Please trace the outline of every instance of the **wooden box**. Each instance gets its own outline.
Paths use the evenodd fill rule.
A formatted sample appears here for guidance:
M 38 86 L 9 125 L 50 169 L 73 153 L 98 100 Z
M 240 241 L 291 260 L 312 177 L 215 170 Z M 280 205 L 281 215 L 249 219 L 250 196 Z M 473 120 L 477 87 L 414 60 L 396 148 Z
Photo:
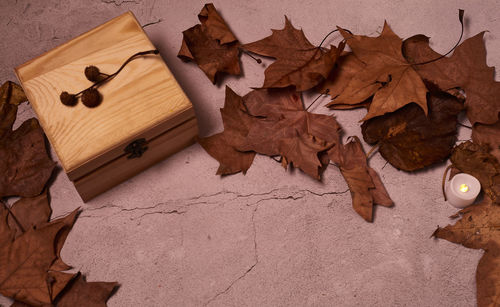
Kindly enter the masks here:
M 58 156 L 64 170 L 75 186 L 82 199 L 86 201 L 120 183 L 155 163 L 193 143 L 198 131 L 197 123 L 192 105 L 159 55 L 151 55 L 134 59 L 113 79 L 99 88 L 103 101 L 97 108 L 86 108 L 80 100 L 76 106 L 70 107 L 61 104 L 59 96 L 62 91 L 77 93 L 93 84 L 85 78 L 84 69 L 90 65 L 96 65 L 102 72 L 110 74 L 116 71 L 126 59 L 137 52 L 155 49 L 133 14 L 128 12 L 16 68 L 16 74 L 50 142 Z M 148 148 L 140 157 L 131 158 L 124 150 L 134 142 L 142 139 L 146 139 L 135 143 Z

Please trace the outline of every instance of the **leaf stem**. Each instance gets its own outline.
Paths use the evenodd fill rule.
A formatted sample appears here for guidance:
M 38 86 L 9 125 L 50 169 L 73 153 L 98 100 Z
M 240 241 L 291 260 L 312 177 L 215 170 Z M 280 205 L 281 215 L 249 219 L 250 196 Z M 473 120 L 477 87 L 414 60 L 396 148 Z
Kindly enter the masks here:
M 374 145 L 371 149 L 366 155 L 366 158 L 369 159 L 371 154 L 376 150 L 378 150 L 380 144 L 378 143 Z
M 278 156 L 270 156 L 270 158 L 279 163 L 283 162 L 282 161 L 282 156 L 277 155 L 281 158 L 277 159 L 275 158 Z
M 25 230 L 19 221 L 13 213 L 8 205 L 2 200 L 3 201 L 1 201 L 3 205 L 7 210 L 12 217 L 15 222 L 20 229 L 24 234 Z
M 242 48 L 238 48 L 241 52 L 245 54 L 254 60 L 259 64 L 263 63 L 261 62 L 263 61 L 259 58 L 257 58 L 251 54 L 251 53 L 246 50 Z
M 418 63 L 411 63 L 411 65 L 422 65 L 437 61 L 438 60 L 445 57 L 458 47 L 459 44 L 463 36 L 464 29 L 464 25 L 463 21 L 464 11 L 463 9 L 459 9 L 459 20 L 461 24 L 461 33 L 459 39 L 453 48 L 450 50 L 445 54 L 438 57 L 437 58 L 422 62 Z
M 326 35 L 323 39 L 318 47 L 319 48 L 321 48 L 322 45 L 328 36 L 329 36 L 334 33 L 340 30 L 338 29 L 334 29 L 336 30 L 333 30 Z M 346 29 L 342 29 L 345 31 L 346 31 L 352 35 L 352 32 Z
M 324 93 L 320 93 L 309 105 L 305 110 L 306 111 L 318 100 L 321 96 L 326 95 L 329 93 L 329 89 L 325 89 L 327 90 Z
M 472 127 L 461 123 L 459 122 L 456 123 L 459 125 L 465 127 L 469 129 L 472 129 Z
M 445 186 L 446 178 L 447 174 L 451 167 L 453 167 L 453 164 L 451 164 L 447 166 L 444 172 L 442 180 L 442 190 L 443 196 L 445 201 L 447 201 L 447 199 L 445 191 Z

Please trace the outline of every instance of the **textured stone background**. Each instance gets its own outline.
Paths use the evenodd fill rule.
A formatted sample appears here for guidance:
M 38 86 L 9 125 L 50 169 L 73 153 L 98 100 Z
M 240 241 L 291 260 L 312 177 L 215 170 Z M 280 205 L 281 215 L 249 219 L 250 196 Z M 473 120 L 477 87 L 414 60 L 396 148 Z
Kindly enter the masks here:
M 83 211 L 72 231 L 63 250 L 64 260 L 86 275 L 88 280 L 119 281 L 122 286 L 109 302 L 109 306 L 412 306 L 475 306 L 475 268 L 483 252 L 428 238 L 438 225 L 446 225 L 455 209 L 443 201 L 439 185 L 445 164 L 413 174 L 397 171 L 376 154 L 369 164 L 378 171 L 396 205 L 392 208 L 377 208 L 374 224 L 365 223 L 352 209 L 349 191 L 338 169 L 331 167 L 325 172 L 323 182 L 317 182 L 298 171 L 284 171 L 279 164 L 267 157 L 258 156 L 246 176 L 240 174 L 224 178 L 214 176 L 218 165 L 199 145 L 194 145 L 84 205 L 64 172 L 59 172 L 51 189 L 53 216 L 60 216 L 80 206 Z M 225 78 L 223 86 L 215 87 L 194 64 L 183 64 L 176 56 L 182 37 L 181 32 L 197 23 L 197 15 L 204 3 L 199 1 L 121 0 L 84 1 L 28 0 L 0 0 L 0 81 L 15 80 L 14 67 L 128 10 L 133 11 L 141 23 L 160 22 L 145 29 L 194 104 L 200 124 L 200 134 L 204 136 L 223 130 L 219 110 L 224 100 L 224 85 L 228 85 L 241 95 L 262 84 L 264 67 L 242 55 L 244 78 Z M 377 35 L 386 19 L 396 33 L 405 38 L 421 32 L 432 38 L 432 47 L 443 53 L 454 45 L 460 31 L 456 10 L 463 8 L 466 13 L 465 38 L 485 29 L 489 66 L 500 66 L 500 1 L 287 1 L 259 1 L 214 1 L 217 7 L 240 41 L 249 42 L 268 36 L 271 28 L 281 29 L 286 14 L 296 27 L 301 27 L 312 43 L 319 44 L 325 34 L 339 24 L 355 33 Z M 325 97 L 312 111 L 336 115 L 347 135 L 360 135 L 359 121 L 366 111 L 329 111 L 322 106 L 328 101 Z M 20 121 L 35 116 L 28 104 L 20 109 Z M 461 127 L 459 139 L 468 139 L 471 132 Z M 333 35 L 328 42 L 338 43 L 340 37 Z M 9 305 L 8 299 L 0 298 L 0 304 Z

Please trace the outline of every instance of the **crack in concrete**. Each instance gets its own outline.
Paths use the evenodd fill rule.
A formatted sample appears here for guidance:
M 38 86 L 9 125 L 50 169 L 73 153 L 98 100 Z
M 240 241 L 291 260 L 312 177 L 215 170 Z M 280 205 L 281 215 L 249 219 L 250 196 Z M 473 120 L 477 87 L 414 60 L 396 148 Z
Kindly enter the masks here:
M 109 4 L 114 4 L 116 6 L 120 6 L 124 3 L 129 3 L 140 4 L 140 0 L 139 2 L 135 0 L 121 0 L 123 1 L 117 0 L 101 0 L 102 3 Z
M 144 214 L 138 217 L 130 219 L 133 220 L 140 219 L 145 216 L 147 215 L 158 214 L 176 214 L 180 215 L 186 213 L 187 211 L 172 210 L 170 211 L 157 211 L 144 213 Z
M 279 187 L 266 192 L 258 193 L 241 194 L 231 191 L 221 191 L 211 194 L 205 194 L 185 199 L 178 199 L 159 203 L 146 207 L 123 208 L 117 205 L 111 203 L 100 207 L 83 209 L 83 212 L 90 212 L 107 209 L 117 209 L 118 211 L 109 215 L 101 216 L 105 218 L 118 214 L 137 211 L 142 211 L 155 210 L 157 211 L 147 212 L 137 217 L 130 218 L 133 220 L 137 220 L 147 215 L 154 214 L 166 214 L 175 211 L 184 213 L 188 210 L 179 211 L 197 205 L 223 205 L 239 199 L 246 199 L 254 197 L 260 197 L 273 194 L 281 190 Z M 312 195 L 320 197 L 327 195 L 336 195 L 343 194 L 349 191 L 348 189 L 344 191 L 335 191 L 319 193 L 306 189 L 298 190 L 293 194 L 284 196 L 274 195 L 272 197 L 260 198 L 245 205 L 252 206 L 268 200 L 284 200 L 288 199 L 295 200 L 302 199 L 308 195 Z M 176 203 L 185 203 L 172 210 L 164 211 L 167 209 L 157 210 L 162 207 L 166 207 Z M 233 197 L 223 200 L 211 200 L 211 198 L 221 195 L 226 195 L 228 194 L 234 195 Z M 95 215 L 83 215 L 82 213 L 81 218 L 88 217 L 99 217 Z
M 236 283 L 241 280 L 255 268 L 259 261 L 258 255 L 257 240 L 257 231 L 255 221 L 255 216 L 259 206 L 257 203 L 252 213 L 252 217 L 251 218 L 253 231 L 254 249 L 254 263 L 241 275 L 237 278 L 232 281 L 224 290 L 219 292 L 210 299 L 204 304 L 204 307 L 208 305 L 222 295 L 223 295 L 229 292 Z

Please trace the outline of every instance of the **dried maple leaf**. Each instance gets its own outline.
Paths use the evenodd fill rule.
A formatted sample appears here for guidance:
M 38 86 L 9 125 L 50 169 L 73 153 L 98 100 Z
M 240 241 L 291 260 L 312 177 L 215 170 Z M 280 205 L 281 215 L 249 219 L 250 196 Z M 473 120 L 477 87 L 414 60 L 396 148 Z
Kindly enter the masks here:
M 30 197 L 35 196 L 41 193 L 55 166 L 55 164 L 48 156 L 45 144 L 45 138 L 42 130 L 39 125 L 37 120 L 33 118 L 26 121 L 15 131 L 11 130 L 16 118 L 17 106 L 20 102 L 27 100 L 21 88 L 17 85 L 9 81 L 3 84 L 0 90 L 0 184 L 0 198 L 6 196 L 15 196 Z
M 82 274 L 78 274 L 78 276 L 68 285 L 68 289 L 65 289 L 62 296 L 57 302 L 57 307 L 68 307 L 81 306 L 82 304 L 87 307 L 106 307 L 106 302 L 109 298 L 114 290 L 119 284 L 115 282 L 87 282 Z
M 0 246 L 3 246 L 14 240 L 15 232 L 9 225 L 8 222 L 8 218 L 10 213 L 6 204 L 0 199 Z
M 37 120 L 33 118 L 26 121 L 16 130 L 0 140 L 0 197 L 16 195 L 24 197 L 32 197 L 38 195 L 42 191 L 51 175 L 56 164 L 48 157 L 45 145 L 45 136 Z
M 294 28 L 289 20 L 285 15 L 285 24 L 284 29 L 280 30 L 272 29 L 272 35 L 258 41 L 243 45 L 242 48 L 254 53 L 264 56 L 272 57 L 276 59 L 265 71 L 265 80 L 262 88 L 282 88 L 294 85 L 297 91 L 302 91 L 307 90 L 317 85 L 322 81 L 327 78 L 343 48 L 343 44 L 339 45 L 339 48 L 332 46 L 328 50 L 324 51 L 321 47 L 316 47 L 309 42 L 302 31 Z
M 470 174 L 478 179 L 484 192 L 491 200 L 495 204 L 500 204 L 500 162 L 492 155 L 488 152 L 489 150 L 488 146 L 483 146 L 467 141 L 455 147 L 452 152 L 450 159 L 453 165 L 462 172 Z
M 433 91 L 428 94 L 428 101 L 429 113 L 427 117 L 421 108 L 415 104 L 409 104 L 394 112 L 367 120 L 362 125 L 362 132 L 365 141 L 370 144 L 378 143 L 381 155 L 394 167 L 407 171 L 413 171 L 447 159 L 456 141 L 456 132 L 457 116 L 463 108 L 463 104 L 458 101 L 454 96 L 443 92 Z
M 362 148 L 359 138 L 353 137 L 351 141 L 345 145 L 339 144 L 328 151 L 328 156 L 340 169 L 343 176 L 347 183 L 351 193 L 352 201 L 352 205 L 355 211 L 364 219 L 369 222 L 373 222 L 373 206 L 376 204 L 388 207 L 392 206 L 393 202 L 389 196 L 378 175 L 373 169 L 368 166 L 367 162 L 367 158 Z
M 22 302 L 16 301 L 14 301 L 12 305 L 9 306 L 12 307 L 33 307 L 29 305 Z
M 47 196 L 47 191 L 38 196 L 30 198 L 22 198 L 13 204 L 10 210 L 7 221 L 10 228 L 15 231 L 16 238 L 29 229 L 33 228 L 37 228 L 48 222 L 52 211 Z
M 220 165 L 217 171 L 217 175 L 226 175 L 236 173 L 241 171 L 245 174 L 251 165 L 255 156 L 255 152 L 242 152 L 235 149 L 235 146 L 241 144 L 248 133 L 249 128 L 251 124 L 252 118 L 245 112 L 245 108 L 241 97 L 235 93 L 230 88 L 226 86 L 225 104 L 221 111 L 224 127 L 224 131 L 206 138 L 197 138 L 200 144 L 212 157 L 219 161 Z
M 477 303 L 479 307 L 492 306 L 497 306 L 500 299 L 500 211 L 500 206 L 493 204 L 489 198 L 485 197 L 481 203 L 470 206 L 458 212 L 455 217 L 461 216 L 461 219 L 457 221 L 454 225 L 449 225 L 443 228 L 438 228 L 433 234 L 434 237 L 444 239 L 454 243 L 460 244 L 466 247 L 476 249 L 483 249 L 485 252 L 479 262 L 476 273 Z
M 239 43 L 225 22 L 216 10 L 213 4 L 210 3 L 205 5 L 198 16 L 201 23 L 194 26 L 184 31 L 182 44 L 178 56 L 182 59 L 188 61 L 195 61 L 208 78 L 215 84 L 219 73 L 226 73 L 234 75 L 241 75 L 239 59 Z
M 11 130 L 16 118 L 17 110 L 19 104 L 27 99 L 21 87 L 18 85 L 10 81 L 6 81 L 0 88 L 0 139 L 4 138 Z
M 37 306 L 39 305 L 50 304 L 72 278 L 74 274 L 60 272 L 54 268 L 54 262 L 59 258 L 58 256 L 60 249 L 58 246 L 60 240 L 59 235 L 63 232 L 71 228 L 75 221 L 78 210 L 63 218 L 51 222 L 36 229 L 31 228 L 25 232 L 13 241 L 0 247 L 0 293 L 4 295 L 28 304 Z
M 336 62 L 334 68 L 327 79 L 318 87 L 318 91 L 322 93 L 328 93 L 333 99 L 340 95 L 345 88 L 356 74 L 363 69 L 366 65 L 362 62 L 351 52 L 344 52 L 339 58 Z M 334 107 L 335 105 L 331 103 L 326 105 Z
M 241 171 L 246 172 L 253 160 L 255 152 L 271 156 L 279 155 L 283 157 L 283 165 L 285 169 L 290 163 L 315 178 L 319 178 L 319 169 L 321 164 L 318 158 L 318 153 L 328 149 L 334 145 L 338 138 L 339 125 L 332 116 L 310 113 L 304 110 L 300 94 L 291 88 L 279 89 L 261 89 L 252 91 L 243 97 L 239 96 L 227 87 L 225 107 L 221 110 L 225 130 L 221 133 L 205 138 L 200 138 L 199 142 L 209 154 L 221 163 L 217 174 L 229 174 Z
M 472 131 L 472 138 L 473 142 L 482 145 L 489 145 L 490 153 L 495 156 L 498 161 L 500 161 L 500 120 L 496 123 L 491 125 L 477 124 L 474 125 Z
M 340 32 L 347 41 L 355 56 L 367 65 L 353 77 L 341 93 L 330 105 L 352 105 L 356 106 L 373 95 L 373 99 L 363 120 L 367 120 L 396 110 L 412 102 L 418 104 L 427 115 L 426 94 L 427 90 L 421 78 L 403 56 L 401 52 L 402 41 L 390 28 L 386 22 L 381 35 L 377 37 L 370 37 L 358 35 L 353 35 L 344 30 L 339 28 Z
M 458 87 L 462 88 L 466 94 L 466 104 L 467 116 L 471 123 L 495 124 L 499 119 L 500 109 L 500 82 L 496 82 L 494 78 L 495 74 L 495 68 L 487 66 L 486 61 L 486 50 L 483 39 L 484 32 L 482 32 L 466 40 L 457 47 L 451 57 L 446 57 L 430 63 L 421 65 L 414 65 L 414 67 L 421 77 L 435 84 L 443 90 L 447 90 Z M 405 40 L 403 49 L 405 57 L 412 63 L 419 63 L 438 58 L 440 54 L 432 50 L 429 45 L 429 38 L 423 35 L 417 35 Z
M 285 168 L 291 163 L 295 167 L 299 168 L 312 177 L 320 179 L 319 170 L 322 165 L 317 154 L 335 145 L 337 141 L 340 128 L 334 117 L 320 114 L 315 114 L 305 111 L 300 94 L 291 88 L 284 89 L 260 89 L 249 92 L 242 98 L 249 114 L 255 117 L 242 144 L 235 148 L 241 151 L 252 151 L 271 156 L 279 155 L 283 157 L 282 163 Z

